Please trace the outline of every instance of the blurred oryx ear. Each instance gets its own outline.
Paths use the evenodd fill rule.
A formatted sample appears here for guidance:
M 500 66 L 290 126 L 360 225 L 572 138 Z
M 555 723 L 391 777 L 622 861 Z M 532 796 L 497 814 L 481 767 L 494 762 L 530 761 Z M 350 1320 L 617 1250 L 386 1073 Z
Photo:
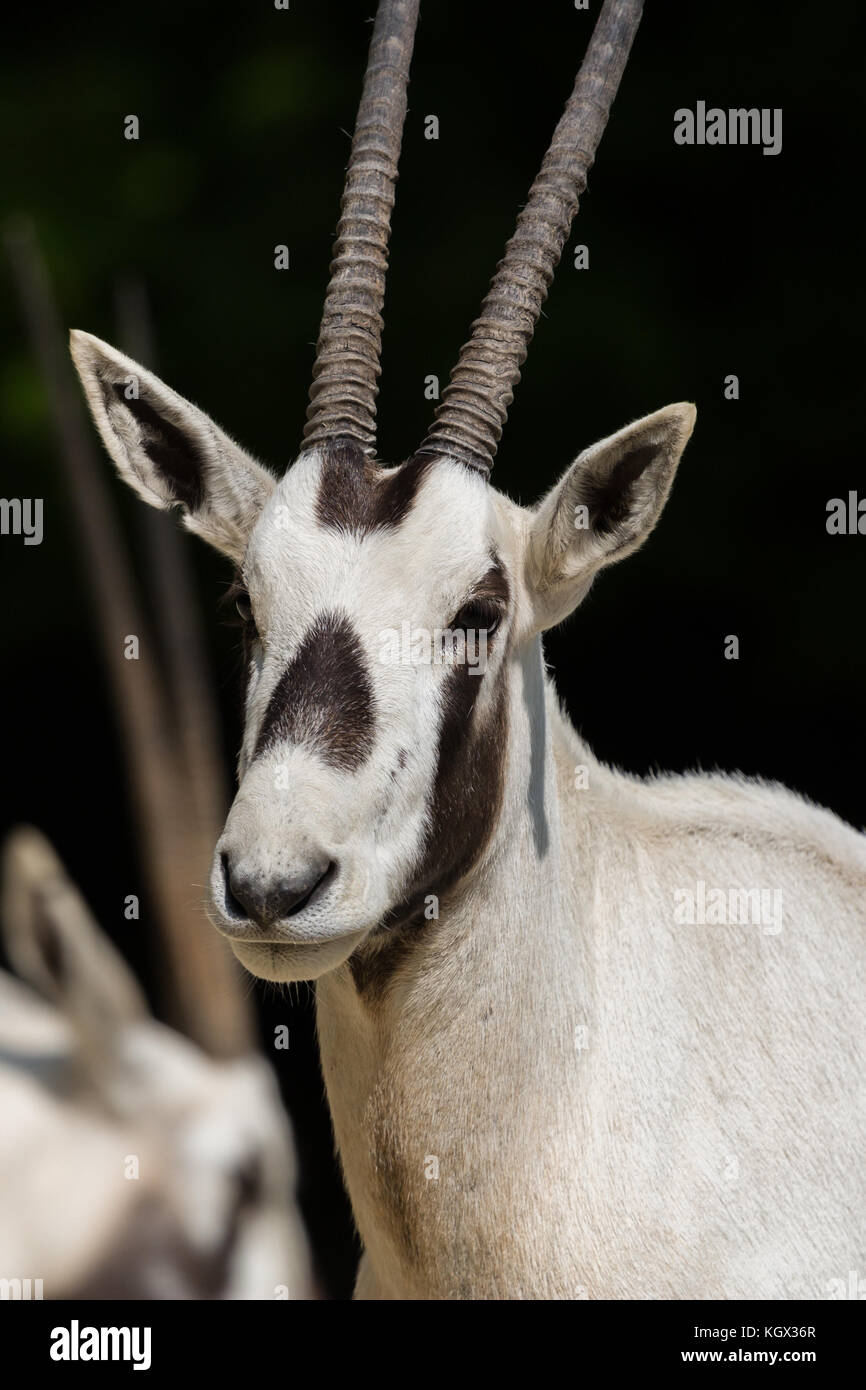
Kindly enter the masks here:
M 98 430 L 121 475 L 147 503 L 165 510 L 179 505 L 185 526 L 238 563 L 243 560 L 248 538 L 263 505 L 275 485 L 274 478 L 222 432 L 203 412 L 167 387 L 158 378 L 103 341 L 76 329 L 70 335 L 71 352 Z
M 669 406 L 634 423 L 585 450 L 536 509 L 530 530 L 526 569 L 527 581 L 534 603 L 537 630 L 551 627 L 569 614 L 586 593 L 597 570 L 637 550 L 652 530 L 666 501 L 681 454 L 693 430 L 697 410 L 688 402 Z
M 150 1017 L 145 999 L 128 966 L 99 928 L 47 839 L 31 827 L 19 827 L 9 837 L 3 849 L 2 882 L 2 914 L 4 943 L 15 971 L 66 1016 L 86 1041 L 102 1047 L 122 1028 Z

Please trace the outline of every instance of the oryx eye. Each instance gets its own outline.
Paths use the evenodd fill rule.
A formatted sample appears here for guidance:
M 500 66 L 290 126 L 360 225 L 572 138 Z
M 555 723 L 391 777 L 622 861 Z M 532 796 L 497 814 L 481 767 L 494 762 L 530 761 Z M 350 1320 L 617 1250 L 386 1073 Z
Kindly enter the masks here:
M 484 631 L 489 636 L 493 634 L 501 622 L 502 613 L 497 605 L 488 600 L 479 599 L 471 601 L 463 606 L 456 615 L 451 624 L 452 630 L 458 630 L 479 632 Z
M 246 591 L 240 591 L 236 596 L 235 604 L 238 614 L 245 623 L 249 623 L 253 622 L 253 617 L 251 603 L 249 595 Z

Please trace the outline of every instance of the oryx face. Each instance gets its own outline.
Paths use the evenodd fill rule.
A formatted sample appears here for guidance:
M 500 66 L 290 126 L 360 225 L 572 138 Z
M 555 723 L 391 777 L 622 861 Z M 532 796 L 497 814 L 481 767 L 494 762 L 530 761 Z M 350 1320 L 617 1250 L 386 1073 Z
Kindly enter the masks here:
M 278 483 L 202 413 L 99 339 L 73 334 L 73 354 L 98 427 L 123 476 L 152 505 L 182 508 L 185 524 L 234 559 L 249 641 L 250 665 L 239 788 L 215 855 L 209 890 L 211 916 L 250 971 L 276 980 L 314 977 L 344 961 L 375 935 L 422 919 L 429 899 L 449 890 L 477 864 L 494 828 L 509 762 L 508 681 L 528 642 L 575 607 L 600 567 L 636 548 L 657 520 L 694 421 L 694 407 L 678 404 L 644 418 L 583 453 L 538 508 L 525 512 L 489 487 L 487 479 L 529 339 L 570 226 L 639 17 L 638 0 L 607 0 L 544 169 L 530 195 L 425 441 L 399 470 L 375 465 L 375 398 L 388 237 L 418 0 L 382 0 L 377 13 L 317 348 L 303 452 Z
M 210 886 L 211 916 L 249 970 L 272 979 L 310 978 L 346 959 L 371 930 L 404 922 L 472 865 L 493 822 L 504 753 L 504 674 L 512 607 L 512 536 L 481 476 L 459 465 L 425 457 L 388 471 L 369 465 L 355 445 L 320 447 L 299 459 L 271 493 L 252 531 L 240 574 L 251 653 L 238 792 L 218 846 Z

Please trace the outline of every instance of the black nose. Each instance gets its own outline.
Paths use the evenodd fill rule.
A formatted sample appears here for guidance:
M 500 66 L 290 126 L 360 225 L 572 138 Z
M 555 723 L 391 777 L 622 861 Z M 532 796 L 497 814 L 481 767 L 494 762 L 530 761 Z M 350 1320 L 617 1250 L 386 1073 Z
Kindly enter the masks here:
M 320 885 L 331 873 L 333 866 L 324 856 L 312 861 L 295 874 L 289 874 L 273 879 L 258 873 L 233 869 L 228 854 L 223 854 L 222 859 L 227 905 L 232 912 L 247 917 L 259 925 L 266 926 L 295 914 L 302 910 Z

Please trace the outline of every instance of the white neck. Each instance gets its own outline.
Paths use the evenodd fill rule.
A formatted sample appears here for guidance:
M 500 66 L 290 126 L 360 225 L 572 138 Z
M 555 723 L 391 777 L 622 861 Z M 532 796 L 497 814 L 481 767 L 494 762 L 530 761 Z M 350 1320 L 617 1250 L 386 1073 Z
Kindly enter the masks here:
M 536 643 L 512 661 L 504 799 L 493 839 L 477 868 L 419 932 L 377 1003 L 358 995 L 346 966 L 318 981 L 318 1019 L 325 1080 L 349 1192 L 365 1248 L 357 1296 L 403 1298 L 823 1297 L 834 1271 L 854 1268 L 863 1237 L 849 1220 L 862 1194 L 855 1155 L 865 1129 L 853 1047 L 862 1023 L 862 993 L 849 986 L 866 887 L 864 839 L 833 816 L 781 790 L 721 776 L 663 777 L 644 783 L 597 764 L 559 711 Z M 680 926 L 676 896 L 696 881 L 712 885 L 776 885 L 785 904 L 784 925 Z M 842 1174 L 825 1137 L 842 1113 L 850 1116 L 851 1162 Z M 817 979 L 828 981 L 819 1006 L 803 1015 Z M 797 1202 L 779 1204 L 774 1194 L 791 1191 Z
M 564 747 L 556 698 L 544 675 L 540 640 L 535 640 L 514 661 L 510 684 L 508 753 L 501 816 L 481 862 L 455 893 L 441 902 L 439 919 L 424 924 L 386 992 L 375 1002 L 364 1002 L 345 966 L 317 983 L 318 1023 L 324 1073 L 345 1177 L 378 1293 L 395 1295 L 415 1286 L 418 1296 L 465 1296 L 472 1288 L 456 1272 L 467 1244 L 490 1240 L 504 1187 L 531 1180 L 519 1170 L 531 1115 L 523 1111 L 520 1136 L 502 1132 L 502 1117 L 512 1110 L 514 1086 L 525 1087 L 528 1108 L 550 1094 L 552 1049 L 572 1065 L 575 1001 L 562 993 L 559 982 L 575 978 L 574 933 L 565 929 L 570 886 L 563 874 L 558 781 L 574 773 L 567 757 L 555 758 L 554 740 Z M 478 1184 L 477 1230 L 455 1231 L 449 1193 L 465 1192 L 467 1182 Z M 482 1060 L 494 1055 L 496 1066 L 484 1065 L 485 1087 L 472 1085 Z M 545 1115 L 534 1118 L 543 1133 Z

